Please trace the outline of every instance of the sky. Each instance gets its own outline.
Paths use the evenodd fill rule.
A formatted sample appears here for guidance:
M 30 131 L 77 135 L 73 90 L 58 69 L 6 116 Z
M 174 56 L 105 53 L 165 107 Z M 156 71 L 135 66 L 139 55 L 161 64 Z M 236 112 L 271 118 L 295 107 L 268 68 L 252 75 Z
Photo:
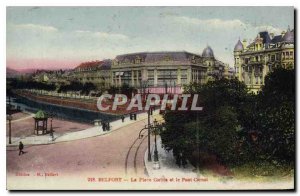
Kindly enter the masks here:
M 216 58 L 233 66 L 233 48 L 238 40 L 246 39 L 249 43 L 256 37 L 259 31 L 267 31 L 278 34 L 287 29 L 289 25 L 292 30 L 294 26 L 294 7 L 288 7 L 7 7 L 6 28 L 6 36 L 7 42 L 6 47 L 7 67 L 19 70 L 30 69 L 60 69 L 73 68 L 82 62 L 107 59 L 112 59 L 121 54 L 151 51 L 185 51 L 200 54 L 208 44 L 213 50 Z

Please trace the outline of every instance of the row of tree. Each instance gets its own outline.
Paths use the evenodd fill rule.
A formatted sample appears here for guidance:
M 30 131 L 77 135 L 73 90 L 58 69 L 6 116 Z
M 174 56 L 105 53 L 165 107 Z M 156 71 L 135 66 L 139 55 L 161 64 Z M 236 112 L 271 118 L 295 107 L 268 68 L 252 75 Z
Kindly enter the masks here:
M 197 103 L 203 107 L 203 111 L 198 112 L 166 111 L 164 116 L 166 128 L 161 133 L 162 142 L 165 149 L 172 150 L 178 164 L 180 159 L 187 159 L 197 165 L 202 161 L 198 154 L 203 152 L 214 155 L 223 164 L 235 166 L 243 164 L 251 161 L 272 161 L 293 163 L 295 158 L 295 70 L 277 69 L 265 77 L 265 84 L 262 89 L 257 95 L 249 93 L 244 83 L 240 82 L 236 79 L 232 80 L 222 79 L 210 82 L 204 85 L 192 84 L 185 88 L 185 93 L 195 94 L 199 94 L 200 98 Z
M 68 84 L 64 84 L 60 85 L 57 91 L 60 93 L 61 92 L 68 92 L 72 91 L 79 92 L 82 94 L 87 95 L 89 95 L 91 91 L 96 91 L 97 88 L 93 83 L 89 82 L 85 83 L 81 83 L 76 81 L 73 81 Z
M 24 89 L 29 88 L 41 90 L 47 90 L 51 91 L 56 89 L 56 85 L 52 83 L 48 83 L 35 81 L 31 80 L 24 80 L 17 78 L 10 78 L 8 79 L 7 80 L 7 90 L 16 89 Z
M 119 87 L 113 86 L 112 86 L 107 90 L 109 94 L 115 95 L 116 94 L 123 94 L 127 96 L 129 98 L 131 98 L 133 94 L 136 94 L 137 93 L 137 89 L 126 84 L 123 84 L 123 85 Z
M 88 95 L 92 92 L 97 96 L 100 96 L 103 92 L 107 91 L 110 94 L 115 94 L 119 93 L 127 95 L 127 97 L 131 98 L 132 94 L 138 93 L 136 89 L 126 84 L 124 84 L 120 87 L 110 86 L 112 87 L 106 88 L 100 88 L 100 89 L 94 84 L 90 82 L 84 83 L 82 83 L 78 81 L 72 81 L 68 83 L 62 84 L 49 83 L 45 82 L 41 82 L 30 80 L 24 80 L 16 78 L 12 78 L 7 80 L 7 90 L 9 93 L 13 89 L 26 89 L 28 88 L 40 90 L 54 91 L 54 90 L 58 92 L 59 93 L 64 92 L 80 92 L 81 94 Z

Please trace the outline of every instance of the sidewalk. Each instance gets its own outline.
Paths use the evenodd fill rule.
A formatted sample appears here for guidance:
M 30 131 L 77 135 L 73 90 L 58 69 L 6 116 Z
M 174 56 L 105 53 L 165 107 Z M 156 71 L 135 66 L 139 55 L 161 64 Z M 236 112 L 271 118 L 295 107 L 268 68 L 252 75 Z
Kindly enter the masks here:
M 148 150 L 145 152 L 144 159 L 145 166 L 148 173 L 149 177 L 154 178 L 171 178 L 175 177 L 184 178 L 189 178 L 204 177 L 202 176 L 197 176 L 197 174 L 195 171 L 195 167 L 193 167 L 189 162 L 184 168 L 177 165 L 176 164 L 175 158 L 173 156 L 172 150 L 168 152 L 162 147 L 162 145 L 160 137 L 158 135 L 157 141 L 157 145 L 158 155 L 159 159 L 160 169 L 153 169 L 154 157 L 154 143 L 152 144 L 151 148 L 152 162 L 148 162 L 147 158 L 149 157 L 147 156 Z
M 275 189 L 293 189 L 294 185 L 294 181 L 292 180 L 270 179 L 269 181 L 253 180 L 250 178 L 241 179 L 231 178 L 208 174 L 203 175 L 201 174 L 197 175 L 195 166 L 194 168 L 189 162 L 185 168 L 180 168 L 176 165 L 175 160 L 173 156 L 172 151 L 166 152 L 162 147 L 160 137 L 157 141 L 157 146 L 159 159 L 160 169 L 153 169 L 154 142 L 151 148 L 152 161 L 148 163 L 147 156 L 148 151 L 145 152 L 144 159 L 146 170 L 150 178 L 163 179 L 177 178 L 182 179 L 182 178 L 189 179 L 207 179 L 207 181 L 199 181 L 201 182 L 194 181 L 189 183 L 185 183 L 179 182 L 169 183 L 163 182 L 156 184 L 156 188 L 160 188 L 164 190 L 176 190 L 174 189 L 183 190 L 185 189 L 190 190 L 240 190 Z
M 112 132 L 113 131 L 117 130 L 122 127 L 135 123 L 139 121 L 145 120 L 145 126 L 147 123 L 147 119 L 148 115 L 147 113 L 137 114 L 137 120 L 130 120 L 129 116 L 124 119 L 124 122 L 122 122 L 122 119 L 110 122 L 110 126 L 111 130 L 109 131 L 104 131 L 102 130 L 102 126 L 96 126 L 83 130 L 75 132 L 71 132 L 59 134 L 54 132 L 54 136 L 53 141 L 49 134 L 45 135 L 42 135 L 38 136 L 34 135 L 26 137 L 13 137 L 11 138 L 12 142 L 12 144 L 8 144 L 9 137 L 6 137 L 7 146 L 18 146 L 20 140 L 25 145 L 38 145 L 51 144 L 60 142 L 64 142 L 77 140 L 104 135 Z M 159 115 L 159 110 L 155 110 L 157 111 L 154 111 L 152 116 L 150 117 L 152 121 L 155 116 Z

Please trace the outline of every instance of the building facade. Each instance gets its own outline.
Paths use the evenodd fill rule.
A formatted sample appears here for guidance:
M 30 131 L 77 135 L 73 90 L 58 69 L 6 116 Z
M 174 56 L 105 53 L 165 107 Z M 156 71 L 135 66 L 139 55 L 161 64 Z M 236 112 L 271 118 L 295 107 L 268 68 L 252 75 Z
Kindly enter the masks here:
M 104 60 L 102 61 L 98 61 L 86 62 L 82 63 L 78 66 L 71 72 L 69 73 L 68 78 L 69 81 L 75 80 L 81 82 L 81 83 L 85 83 L 89 82 L 94 84 L 95 86 L 100 87 L 106 87 L 106 88 L 110 86 L 110 76 L 111 76 L 110 72 L 112 60 Z
M 216 60 L 212 49 L 208 46 L 203 51 L 202 55 L 195 54 L 184 51 L 174 52 L 148 52 L 119 55 L 113 60 L 111 72 L 111 84 L 115 86 L 120 86 L 125 84 L 137 88 L 142 88 L 143 86 L 152 87 L 162 87 L 171 86 L 179 88 L 186 84 L 194 82 L 203 84 L 216 77 L 222 77 L 226 66 L 220 61 Z
M 65 77 L 64 76 L 65 72 L 66 74 L 66 70 L 36 70 L 31 76 L 34 81 L 48 83 L 57 83 L 63 81 Z
M 230 68 L 228 64 L 223 63 L 215 58 L 214 53 L 211 47 L 207 46 L 203 51 L 201 55 L 183 51 L 144 52 L 119 55 L 113 60 L 94 61 L 84 62 L 77 66 L 76 68 L 59 73 L 60 77 L 56 74 L 54 78 L 52 74 L 41 72 L 35 76 L 37 79 L 45 81 L 53 78 L 54 81 L 61 84 L 76 81 L 82 83 L 93 83 L 97 88 L 97 90 L 102 90 L 107 89 L 112 86 L 119 87 L 126 85 L 139 89 L 150 88 L 149 92 L 156 93 L 166 93 L 165 89 L 170 89 L 166 92 L 181 93 L 185 84 L 196 83 L 204 84 L 207 82 L 224 77 L 229 78 L 235 78 L 234 69 Z
M 275 35 L 266 31 L 258 33 L 257 37 L 249 45 L 245 39 L 244 39 L 242 43 L 239 39 L 234 48 L 234 52 L 235 70 L 236 76 L 239 80 L 244 82 L 251 91 L 256 93 L 260 90 L 262 85 L 264 85 L 264 79 L 267 74 L 271 71 L 275 69 L 280 67 L 288 69 L 294 69 L 294 30 L 290 30 L 289 27 L 286 32 L 284 31 L 279 35 L 273 36 Z

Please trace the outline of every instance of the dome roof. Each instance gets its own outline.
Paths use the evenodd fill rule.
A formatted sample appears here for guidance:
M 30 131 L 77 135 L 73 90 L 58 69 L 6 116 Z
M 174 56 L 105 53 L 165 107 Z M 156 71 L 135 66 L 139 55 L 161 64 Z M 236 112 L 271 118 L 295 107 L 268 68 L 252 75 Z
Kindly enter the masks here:
M 244 50 L 243 45 L 239 39 L 238 41 L 234 48 L 234 51 L 243 51 Z
M 283 35 L 282 42 L 294 42 L 294 31 L 290 31 L 290 29 L 288 29 L 284 36 Z
M 35 118 L 39 119 L 46 118 L 47 118 L 47 115 L 41 110 L 40 110 L 35 114 Z
M 203 50 L 202 55 L 202 57 L 214 57 L 214 54 L 212 48 L 209 46 L 208 46 Z

